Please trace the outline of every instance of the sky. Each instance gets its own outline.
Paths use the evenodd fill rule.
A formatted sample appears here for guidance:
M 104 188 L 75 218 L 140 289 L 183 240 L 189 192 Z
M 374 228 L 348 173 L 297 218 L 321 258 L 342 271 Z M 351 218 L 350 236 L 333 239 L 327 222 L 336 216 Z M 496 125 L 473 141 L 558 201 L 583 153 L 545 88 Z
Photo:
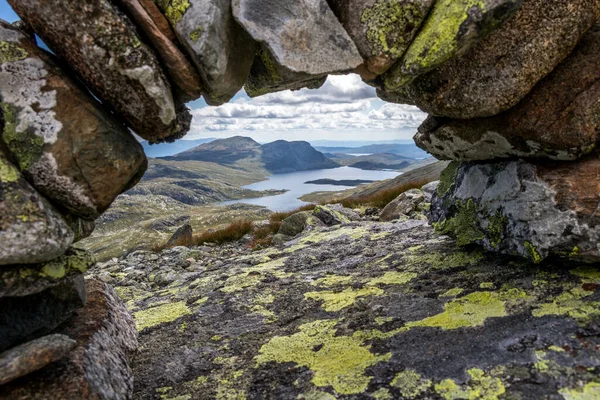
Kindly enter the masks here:
M 358 75 L 345 75 L 329 76 L 325 84 L 319 89 L 302 89 L 298 91 L 284 91 L 253 98 L 248 97 L 243 89 L 228 103 L 219 107 L 210 107 L 202 99 L 189 103 L 193 118 L 190 131 L 184 139 L 215 138 L 223 138 L 237 135 L 248 136 L 259 142 L 267 142 L 279 139 L 317 141 L 315 140 L 374 141 L 410 140 L 427 115 L 414 106 L 385 103 L 377 98 L 375 89 L 363 83 Z M 0 0 L 0 18 L 11 22 L 19 19 L 4 0 Z

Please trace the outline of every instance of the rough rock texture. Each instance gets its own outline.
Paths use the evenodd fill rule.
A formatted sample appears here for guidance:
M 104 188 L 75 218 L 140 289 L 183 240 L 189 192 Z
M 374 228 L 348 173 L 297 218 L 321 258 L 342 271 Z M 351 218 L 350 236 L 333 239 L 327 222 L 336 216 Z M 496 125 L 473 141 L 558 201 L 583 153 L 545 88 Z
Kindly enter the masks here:
M 330 73 L 350 71 L 362 63 L 362 58 L 352 41 L 327 4 L 326 0 L 301 0 L 292 2 L 276 0 L 266 2 L 259 0 L 233 0 L 232 5 L 235 18 L 254 39 L 264 46 L 259 57 L 265 70 L 262 74 L 271 74 L 273 81 L 279 82 L 280 88 L 270 90 L 284 90 L 282 84 L 290 80 L 295 83 L 322 77 Z M 263 90 L 255 93 L 256 95 L 266 93 L 264 87 L 269 85 L 258 86 L 254 83 L 257 88 Z
M 70 317 L 75 310 L 83 306 L 86 300 L 86 294 L 83 274 L 63 279 L 56 285 L 40 292 L 25 296 L 4 297 L 0 298 L 0 338 L 0 352 L 13 346 L 49 333 Z
M 85 90 L 74 83 L 56 64 L 49 54 L 40 49 L 23 34 L 6 23 L 0 23 L 0 40 L 3 46 L 0 64 L 0 97 L 4 124 L 0 136 L 2 143 L 28 179 L 39 192 L 76 215 L 90 219 L 98 217 L 111 203 L 136 177 L 144 172 L 147 162 L 141 146 L 125 127 L 113 120 Z
M 391 91 L 397 90 L 408 83 L 416 77 L 442 65 L 454 57 L 461 54 L 502 24 L 520 7 L 522 2 L 528 0 L 437 0 L 422 27 L 399 63 L 383 77 L 386 90 Z
M 536 263 L 551 255 L 562 256 L 592 262 L 600 262 L 600 197 L 600 152 L 596 151 L 576 162 L 531 163 L 521 160 L 481 164 L 471 163 L 458 164 L 454 162 L 443 172 L 441 182 L 433 199 L 431 217 L 435 228 L 440 232 L 456 236 L 458 245 L 477 243 L 492 251 L 523 256 Z
M 167 247 L 171 247 L 179 245 L 183 245 L 191 243 L 193 236 L 193 231 L 192 227 L 189 222 L 187 222 L 175 231 L 175 232 L 167 242 L 166 245 Z
M 379 215 L 380 221 L 390 221 L 403 218 L 427 219 L 427 217 L 423 213 L 429 210 L 430 203 L 426 201 L 424 193 L 418 189 L 411 189 L 401 194 L 385 206 Z
M 132 25 L 108 0 L 66 0 L 55 3 L 41 0 L 10 0 L 9 3 L 14 9 L 42 38 L 54 52 L 81 76 L 88 87 L 105 103 L 116 110 L 136 133 L 151 142 L 179 136 L 186 132 L 187 108 L 178 109 L 173 100 L 170 85 L 164 74 L 154 53 L 141 41 Z
M 600 390 L 597 380 L 599 372 L 600 271 L 595 267 L 559 262 L 533 266 L 525 261 L 469 248 L 460 251 L 452 239 L 434 234 L 424 221 L 410 221 L 395 224 L 354 222 L 307 232 L 282 247 L 253 252 L 231 246 L 209 250 L 221 254 L 222 263 L 199 264 L 207 258 L 205 250 L 177 248 L 158 254 L 140 251 L 114 263 L 116 290 L 133 313 L 140 336 L 141 347 L 132 367 L 136 377 L 135 398 L 207 399 L 222 398 L 273 399 L 388 399 L 392 398 L 445 399 L 486 399 L 509 398 L 534 399 L 580 399 L 597 397 Z M 162 288 L 148 280 L 166 256 L 172 260 L 194 258 L 170 285 Z
M 15 166 L 8 162 L 0 150 L 0 266 L 19 263 L 34 263 L 49 260 L 62 255 L 73 242 L 74 236 L 65 220 L 54 207 L 31 187 Z
M 66 357 L 39 371 L 3 386 L 0 392 L 0 399 L 46 398 L 50 392 L 53 399 L 130 399 L 133 388 L 133 379 L 127 356 L 137 348 L 137 335 L 132 318 L 114 292 L 112 288 L 99 281 L 87 281 L 88 301 L 86 306 L 76 311 L 72 317 L 55 332 L 67 335 L 77 341 L 77 347 Z
M 327 226 L 337 225 L 343 223 L 350 222 L 351 219 L 344 210 L 344 207 L 338 204 L 334 205 L 317 205 L 311 213 Z
M 600 25 L 596 25 L 581 41 L 575 51 L 549 75 L 537 84 L 529 94 L 515 107 L 495 117 L 470 120 L 449 120 L 432 117 L 419 128 L 415 141 L 419 146 L 439 159 L 452 159 L 461 161 L 490 159 L 515 156 L 571 160 L 576 159 L 593 149 L 595 144 L 600 141 L 600 48 Z
M 220 105 L 230 100 L 242 87 L 250 71 L 254 55 L 254 43 L 247 33 L 235 22 L 232 13 L 230 0 L 156 0 L 175 31 L 180 41 L 184 46 L 200 73 L 206 90 L 205 99 L 209 105 Z
M 71 350 L 76 346 L 77 342 L 64 335 L 58 334 L 52 334 L 31 341 L 6 351 L 0 354 L 0 385 L 4 384 L 38 370 L 53 362 L 58 360 L 68 355 Z
M 356 45 L 361 55 L 365 60 L 367 70 L 376 75 L 380 75 L 386 71 L 402 56 L 409 46 L 434 2 L 433 0 L 327 0 L 331 8 Z
M 202 85 L 199 74 L 192 64 L 179 49 L 175 40 L 171 38 L 163 32 L 165 26 L 155 21 L 156 15 L 160 15 L 160 11 L 156 5 L 151 1 L 129 0 L 113 0 L 124 10 L 136 25 L 142 31 L 157 53 L 169 77 L 175 88 L 176 96 L 180 102 L 185 102 L 197 99 L 202 95 Z
M 420 189 L 424 195 L 425 201 L 430 203 L 434 193 L 435 193 L 439 184 L 439 180 L 437 180 L 426 184 Z
M 574 48 L 586 31 L 594 25 L 600 16 L 600 3 L 596 0 L 524 0 L 523 4 L 513 17 L 502 26 L 462 55 L 421 76 L 402 88 L 388 82 L 397 80 L 398 69 L 391 70 L 385 80 L 387 91 L 399 90 L 386 94 L 380 90 L 382 99 L 394 102 L 413 104 L 432 115 L 463 119 L 493 116 L 514 106 L 527 95 L 537 82 L 553 70 Z
M 311 211 L 303 211 L 294 214 L 288 217 L 283 220 L 279 229 L 278 234 L 284 235 L 289 237 L 293 237 L 299 234 L 304 231 L 307 226 L 313 225 L 317 225 L 321 224 L 321 220 L 315 217 Z

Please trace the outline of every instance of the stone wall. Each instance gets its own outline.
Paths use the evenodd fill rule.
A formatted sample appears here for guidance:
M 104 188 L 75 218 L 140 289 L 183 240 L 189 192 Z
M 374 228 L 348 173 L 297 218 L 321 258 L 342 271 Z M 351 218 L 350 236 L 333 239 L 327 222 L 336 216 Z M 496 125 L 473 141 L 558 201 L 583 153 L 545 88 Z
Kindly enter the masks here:
M 66 0 L 62 1 L 8 0 L 23 21 L 13 25 L 0 22 L 0 300 L 3 312 L 0 364 L 16 354 L 48 354 L 48 363 L 60 358 L 89 382 L 71 387 L 100 398 L 128 398 L 131 385 L 116 383 L 108 388 L 98 386 L 74 353 L 90 339 L 78 339 L 77 347 L 56 332 L 57 325 L 72 324 L 88 296 L 81 276 L 93 262 L 91 256 L 69 247 L 93 231 L 93 220 L 106 210 L 117 195 L 137 184 L 147 167 L 146 157 L 131 131 L 152 143 L 177 139 L 187 132 L 192 117 L 183 103 L 203 96 L 211 106 L 229 101 L 243 86 L 251 97 L 286 89 L 319 88 L 329 74 L 357 73 L 387 101 L 417 105 L 430 114 L 415 138 L 418 145 L 441 159 L 453 160 L 433 199 L 431 218 L 437 231 L 455 236 L 459 244 L 477 243 L 492 251 L 523 256 L 536 263 L 551 255 L 591 262 L 600 261 L 600 153 L 594 148 L 600 140 L 600 0 L 295 0 Z M 25 362 L 13 379 L 46 365 Z M 53 55 L 38 47 L 33 31 L 51 48 Z M 24 318 L 20 310 L 35 304 L 33 318 Z M 117 318 L 120 329 L 129 329 L 131 320 Z M 108 308 L 119 308 L 115 299 L 103 303 Z M 110 288 L 94 288 L 111 299 Z M 127 364 L 121 366 L 124 379 L 129 375 Z M 118 344 L 126 352 L 132 342 Z M 99 357 L 96 365 L 111 362 Z M 78 336 L 68 330 L 61 335 Z

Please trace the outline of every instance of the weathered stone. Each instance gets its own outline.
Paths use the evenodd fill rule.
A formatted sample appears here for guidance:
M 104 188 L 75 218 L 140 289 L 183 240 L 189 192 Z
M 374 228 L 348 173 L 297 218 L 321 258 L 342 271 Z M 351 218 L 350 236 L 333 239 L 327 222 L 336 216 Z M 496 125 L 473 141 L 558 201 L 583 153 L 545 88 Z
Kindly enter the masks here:
M 74 235 L 73 243 L 75 243 L 90 236 L 93 232 L 95 228 L 95 222 L 91 220 L 86 220 L 79 218 L 73 216 L 67 213 L 64 217 L 69 227 L 72 231 Z
M 22 296 L 4 297 L 0 298 L 0 308 L 2 312 L 0 316 L 0 352 L 15 345 L 49 333 L 55 328 L 69 318 L 74 311 L 84 305 L 86 300 L 85 285 L 83 275 L 79 274 L 73 277 L 62 279 L 59 284 L 42 291 L 30 295 Z
M 107 105 L 115 109 L 135 132 L 151 142 L 182 136 L 185 132 L 186 109 L 176 107 L 171 91 L 170 85 L 164 75 L 154 53 L 141 41 L 131 23 L 107 0 L 68 0 L 52 3 L 40 0 L 10 0 L 9 2 L 22 19 L 27 22 L 53 51 L 78 73 L 90 89 Z
M 137 348 L 137 334 L 133 320 L 110 286 L 98 281 L 87 281 L 88 301 L 86 306 L 80 309 L 64 324 L 56 332 L 66 335 L 76 340 L 78 345 L 68 356 L 39 371 L 3 386 L 0 395 L 0 399 L 31 398 L 74 399 L 128 399 L 132 397 L 133 385 L 133 378 L 127 357 Z
M 380 75 L 389 69 L 406 51 L 429 11 L 434 1 L 430 0 L 327 0 L 333 11 L 356 45 L 361 55 L 365 60 L 367 70 L 376 75 Z
M 252 67 L 250 73 L 244 87 L 247 94 L 251 97 L 257 97 L 266 94 L 286 90 L 298 90 L 303 88 L 314 89 L 318 89 L 325 83 L 327 76 L 316 77 L 305 73 L 298 73 L 290 70 L 278 64 L 265 46 L 258 46 Z
M 322 78 L 329 73 L 350 71 L 360 65 L 363 61 L 354 44 L 324 0 L 311 1 L 303 0 L 291 2 L 283 1 L 272 1 L 265 3 L 259 0 L 233 0 L 232 5 L 235 18 L 250 35 L 263 46 L 259 53 L 259 61 L 262 65 L 258 74 L 256 66 L 254 72 L 254 80 L 250 89 L 257 88 L 266 93 L 265 87 L 270 87 L 271 91 L 283 90 L 285 82 L 309 82 L 313 79 Z M 258 85 L 256 76 L 265 76 L 267 84 L 271 81 L 280 83 Z M 319 84 L 309 83 L 313 87 Z M 257 90 L 254 95 L 261 94 Z
M 0 266 L 21 263 L 34 263 L 49 260 L 62 255 L 73 242 L 74 236 L 62 215 L 46 200 L 35 191 L 21 175 L 17 168 L 8 162 L 0 150 Z
M 202 77 L 205 88 L 204 98 L 209 105 L 220 105 L 230 100 L 242 87 L 250 71 L 254 55 L 254 43 L 250 37 L 236 22 L 233 17 L 230 0 L 155 0 L 173 27 L 180 41 L 187 51 Z
M 426 201 L 423 192 L 417 189 L 411 189 L 401 194 L 385 206 L 379 215 L 380 221 L 392 221 L 403 217 L 406 218 L 410 216 L 414 216 L 415 213 L 420 211 L 419 206 Z
M 348 218 L 345 214 L 341 212 L 340 208 L 344 207 L 332 207 L 335 205 L 317 205 L 313 210 L 312 214 L 320 220 L 327 226 L 338 225 L 338 224 L 350 222 L 350 218 Z
M 52 334 L 31 341 L 8 350 L 0 354 L 0 386 L 18 378 L 38 370 L 68 355 L 71 350 L 77 345 L 77 342 L 64 335 L 58 334 Z
M 383 77 L 386 91 L 395 91 L 410 82 L 416 77 L 442 65 L 454 57 L 461 54 L 502 24 L 519 8 L 524 0 L 437 0 L 422 27 L 399 63 Z
M 439 180 L 437 180 L 429 183 L 428 183 L 420 188 L 420 189 L 424 196 L 426 202 L 430 203 L 434 192 L 436 191 L 439 184 Z
M 50 261 L 38 264 L 27 264 L 4 266 L 0 267 L 0 298 L 7 297 L 28 296 L 58 285 L 68 279 L 85 273 L 89 268 L 95 264 L 95 257 L 87 251 L 75 248 L 69 248 L 65 254 Z
M 181 245 L 186 246 L 191 244 L 193 239 L 193 231 L 191 226 L 189 222 L 186 222 L 185 224 L 176 230 L 176 231 L 167 242 L 166 245 L 168 247 L 172 247 Z
M 470 120 L 448 120 L 432 117 L 420 127 L 415 139 L 416 144 L 439 159 L 452 159 L 461 161 L 484 160 L 517 156 L 522 157 L 548 158 L 558 160 L 573 160 L 592 150 L 597 142 L 600 142 L 600 105 L 600 25 L 596 25 L 582 40 L 573 53 L 549 75 L 537 84 L 529 94 L 515 107 L 495 117 Z
M 0 96 L 4 123 L 0 138 L 9 154 L 14 159 L 25 176 L 38 191 L 74 214 L 89 219 L 97 218 L 125 188 L 134 177 L 145 170 L 146 160 L 142 147 L 124 127 L 112 119 L 85 90 L 74 83 L 54 62 L 49 55 L 40 49 L 23 34 L 6 23 L 0 23 L 0 38 L 2 45 L 0 65 Z
M 502 26 L 459 57 L 454 58 L 438 68 L 417 78 L 403 87 L 389 84 L 399 71 L 395 66 L 387 75 L 385 92 L 380 90 L 380 97 L 388 101 L 412 104 L 433 115 L 461 119 L 478 118 L 496 115 L 514 106 L 530 92 L 534 85 L 552 71 L 575 47 L 586 31 L 594 25 L 600 16 L 600 3 L 595 0 L 524 0 L 523 4 L 513 17 Z
M 453 162 L 445 171 L 432 202 L 431 219 L 437 231 L 455 236 L 459 245 L 474 243 L 482 245 L 490 251 L 523 256 L 536 263 L 551 255 L 561 256 L 588 262 L 600 262 L 600 215 L 598 211 L 600 200 L 600 152 L 597 151 L 575 162 L 526 162 L 522 160 L 482 164 Z
M 156 24 L 155 19 L 151 15 L 161 14 L 156 5 L 151 1 L 146 0 L 144 6 L 140 0 L 114 0 L 121 8 L 125 10 L 137 27 L 142 31 L 157 53 L 162 62 L 162 65 L 169 76 L 174 86 L 176 96 L 180 102 L 188 102 L 199 98 L 202 93 L 202 86 L 199 74 L 195 68 L 178 48 L 176 44 L 164 34 L 160 26 Z M 151 7 L 155 9 L 150 12 L 145 10 Z
M 316 219 L 311 211 L 303 211 L 294 214 L 284 219 L 279 229 L 278 234 L 285 235 L 289 237 L 295 236 L 303 232 L 307 225 L 316 223 L 315 219 Z M 311 223 L 307 222 L 311 219 Z

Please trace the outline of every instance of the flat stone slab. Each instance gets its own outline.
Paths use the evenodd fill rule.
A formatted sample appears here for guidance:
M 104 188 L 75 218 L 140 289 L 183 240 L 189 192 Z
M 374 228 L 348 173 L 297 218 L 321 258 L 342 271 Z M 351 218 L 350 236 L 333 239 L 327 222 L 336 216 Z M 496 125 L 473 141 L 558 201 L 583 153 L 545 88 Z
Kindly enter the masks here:
M 277 64 L 294 72 L 307 74 L 317 77 L 336 72 L 350 71 L 360 65 L 363 61 L 355 45 L 333 13 L 325 0 L 300 0 L 291 2 L 283 0 L 266 2 L 262 0 L 233 0 L 232 5 L 235 18 L 246 31 L 258 42 L 264 44 Z
M 76 346 L 77 342 L 64 335 L 58 334 L 52 334 L 31 341 L 6 351 L 0 354 L 0 386 L 13 380 L 38 370 L 68 355 L 71 350 Z
M 52 50 L 72 68 L 77 72 L 92 92 L 118 113 L 137 134 L 150 141 L 158 141 L 168 138 L 182 136 L 182 131 L 187 132 L 185 109 L 177 106 L 174 102 L 170 85 L 153 51 L 141 40 L 131 22 L 107 0 L 68 0 L 52 3 L 41 0 L 10 0 L 10 4 L 20 17 L 27 22 Z
M 452 163 L 442 174 L 441 182 L 432 200 L 431 219 L 436 230 L 456 237 L 459 245 L 480 244 L 490 251 L 521 256 L 538 263 L 551 255 L 594 263 L 600 262 L 600 214 L 598 210 L 600 199 L 600 153 L 596 151 L 575 162 L 528 162 L 523 160 L 488 163 Z
M 0 139 L 25 176 L 39 192 L 77 216 L 89 219 L 97 218 L 121 192 L 138 181 L 146 169 L 147 163 L 142 147 L 123 125 L 102 109 L 89 93 L 62 71 L 49 54 L 39 48 L 23 33 L 4 22 L 0 22 L 0 38 L 5 48 L 0 64 L 0 94 L 4 123 L 0 135 Z
M 600 270 L 594 266 L 556 262 L 533 265 L 524 260 L 485 252 L 477 248 L 458 249 L 454 240 L 436 234 L 425 222 L 412 220 L 402 223 L 354 222 L 310 230 L 281 246 L 239 255 L 239 250 L 223 256 L 226 262 L 187 275 L 183 269 L 179 279 L 165 287 L 145 283 L 158 262 L 150 260 L 161 254 L 139 252 L 121 265 L 138 271 L 139 284 L 130 280 L 115 288 L 134 315 L 142 344 L 133 364 L 136 397 L 283 399 L 353 399 L 522 398 L 526 400 L 600 394 L 597 379 L 599 370 Z M 184 258 L 203 258 L 192 249 L 171 248 L 169 258 L 178 250 Z

